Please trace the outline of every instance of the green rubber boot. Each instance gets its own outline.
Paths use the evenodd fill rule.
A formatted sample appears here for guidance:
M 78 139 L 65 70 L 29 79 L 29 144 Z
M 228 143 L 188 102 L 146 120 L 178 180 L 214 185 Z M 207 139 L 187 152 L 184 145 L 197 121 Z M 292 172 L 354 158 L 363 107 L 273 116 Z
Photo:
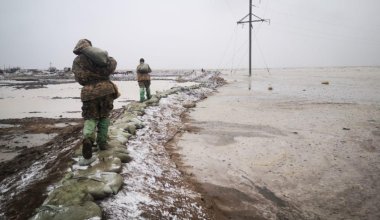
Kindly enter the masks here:
M 145 89 L 144 88 L 140 88 L 140 102 L 144 102 L 145 100 Z
M 146 88 L 147 98 L 148 100 L 152 98 L 150 97 L 152 97 L 150 92 L 150 88 Z
M 101 118 L 98 123 L 97 138 L 97 144 L 100 150 L 106 150 L 107 148 L 107 144 L 108 132 L 108 128 L 110 124 L 110 119 L 106 118 Z
M 83 136 L 84 136 L 82 144 L 82 156 L 84 157 L 85 161 L 91 159 L 92 157 L 92 147 L 95 140 L 95 133 L 96 125 L 97 123 L 95 119 L 89 119 L 91 120 L 86 120 L 84 121 Z M 84 162 L 85 165 L 88 162 Z
M 84 140 L 83 138 L 82 145 L 82 155 L 84 159 L 88 159 L 87 160 L 92 158 L 92 147 L 93 143 L 90 139 L 86 138 Z
M 95 142 L 95 132 L 97 121 L 95 119 L 91 119 L 89 120 L 85 120 L 84 123 L 83 133 L 84 139 L 88 139 L 92 141 L 93 142 Z

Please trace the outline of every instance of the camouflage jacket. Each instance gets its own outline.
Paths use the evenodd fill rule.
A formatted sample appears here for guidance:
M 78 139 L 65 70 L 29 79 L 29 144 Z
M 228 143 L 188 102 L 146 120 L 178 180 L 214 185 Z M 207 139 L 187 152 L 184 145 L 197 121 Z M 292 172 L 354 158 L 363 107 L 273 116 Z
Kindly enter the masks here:
M 137 77 L 137 81 L 148 80 L 150 80 L 150 74 L 148 73 L 139 73 L 138 68 L 141 64 L 142 65 L 141 63 L 140 65 L 138 65 L 136 69 Z M 150 72 L 151 72 L 150 66 L 149 68 Z
M 107 66 L 103 67 L 99 67 L 94 64 L 90 59 L 80 52 L 84 48 L 91 46 L 91 44 L 89 41 L 82 39 L 84 40 L 80 40 L 74 50 L 74 53 L 78 55 L 73 62 L 72 70 L 75 76 L 76 81 L 83 86 L 81 93 L 81 101 L 87 101 L 92 100 L 97 98 L 112 94 L 114 94 L 116 99 L 118 94 L 117 87 L 110 81 L 109 76 L 115 71 L 117 63 L 115 59 L 109 56 L 109 61 Z

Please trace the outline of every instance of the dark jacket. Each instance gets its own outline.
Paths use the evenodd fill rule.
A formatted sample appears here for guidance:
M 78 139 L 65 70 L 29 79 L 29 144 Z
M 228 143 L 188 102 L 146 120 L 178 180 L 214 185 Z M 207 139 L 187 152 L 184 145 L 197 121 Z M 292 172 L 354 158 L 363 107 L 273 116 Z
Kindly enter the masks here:
M 137 77 L 137 81 L 150 80 L 150 75 L 149 73 L 152 72 L 149 65 L 144 63 L 140 63 L 137 67 L 136 69 Z M 137 70 L 140 68 L 138 67 L 142 65 L 148 65 L 148 73 L 141 73 Z

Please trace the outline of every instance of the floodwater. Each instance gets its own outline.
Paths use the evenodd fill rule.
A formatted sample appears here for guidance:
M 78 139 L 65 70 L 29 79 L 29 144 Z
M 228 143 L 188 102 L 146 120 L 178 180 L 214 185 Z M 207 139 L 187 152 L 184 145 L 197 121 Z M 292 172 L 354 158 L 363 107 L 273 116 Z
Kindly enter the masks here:
M 19 89 L 8 86 L 3 86 L 4 82 L 0 84 L 0 104 L 1 108 L 0 115 L 0 119 L 34 117 L 58 118 L 62 117 L 67 118 L 81 118 L 81 109 L 80 90 L 82 86 L 77 83 L 55 84 L 47 85 L 47 88 L 27 89 Z M 118 99 L 114 101 L 114 109 L 120 108 L 124 105 L 133 100 L 139 100 L 139 88 L 136 81 L 113 81 L 118 87 L 121 95 Z M 176 86 L 187 86 L 195 83 L 180 83 L 170 80 L 153 80 L 151 86 L 152 95 L 159 91 L 166 90 Z M 10 80 L 5 83 L 12 83 Z

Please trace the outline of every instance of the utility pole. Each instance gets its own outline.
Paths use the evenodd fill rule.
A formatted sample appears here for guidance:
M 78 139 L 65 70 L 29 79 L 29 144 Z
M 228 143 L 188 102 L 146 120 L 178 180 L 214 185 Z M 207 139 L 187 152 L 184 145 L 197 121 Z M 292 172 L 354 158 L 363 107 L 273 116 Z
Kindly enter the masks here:
M 263 19 L 259 17 L 252 13 L 252 9 L 253 5 L 252 4 L 252 0 L 249 0 L 249 14 L 247 15 L 237 22 L 238 26 L 240 24 L 249 23 L 249 75 L 251 78 L 251 59 L 252 37 L 252 31 L 253 27 L 252 24 L 254 22 L 269 22 L 271 21 L 267 19 Z M 257 19 L 256 20 L 252 20 L 252 16 L 253 16 Z M 249 20 L 248 21 L 244 21 L 248 16 L 249 18 Z

